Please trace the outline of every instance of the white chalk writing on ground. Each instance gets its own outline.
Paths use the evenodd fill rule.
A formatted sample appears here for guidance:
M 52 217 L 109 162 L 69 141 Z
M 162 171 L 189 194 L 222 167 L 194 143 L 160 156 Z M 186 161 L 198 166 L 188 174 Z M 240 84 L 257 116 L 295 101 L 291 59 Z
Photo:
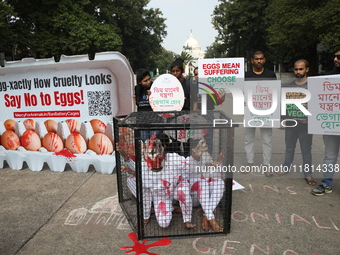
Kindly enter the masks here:
M 91 209 L 84 208 L 78 208 L 71 211 L 65 221 L 64 225 L 78 226 L 81 225 L 101 225 L 103 226 L 116 225 L 117 229 L 125 229 L 129 231 L 130 227 L 128 222 L 118 203 L 118 195 L 116 194 L 115 196 L 106 198 L 96 203 Z M 320 229 L 340 231 L 340 223 L 338 223 L 338 219 L 334 219 L 330 217 L 326 220 L 323 218 L 322 222 L 317 216 L 306 217 L 293 213 L 284 214 L 276 212 L 272 213 L 262 212 L 263 213 L 253 212 L 249 213 L 249 215 L 242 211 L 234 211 L 231 216 L 231 219 L 236 222 L 245 222 L 250 221 L 254 223 L 257 222 L 274 222 L 283 226 L 287 225 L 298 226 L 315 226 Z
M 249 188 L 248 190 L 246 189 L 241 190 L 242 192 L 247 193 L 254 193 L 252 194 L 258 193 L 262 191 L 263 192 L 275 194 L 281 194 L 285 193 L 291 195 L 297 195 L 299 190 L 294 190 L 297 189 L 293 186 L 286 187 L 282 189 L 281 187 L 277 187 L 276 185 L 271 186 L 269 185 L 264 185 L 263 184 L 262 189 L 257 188 L 257 189 L 254 188 L 252 184 L 248 184 Z M 304 193 L 310 193 L 313 188 L 307 187 L 305 188 L 303 188 Z
M 118 198 L 118 193 L 114 196 L 105 198 L 106 199 L 101 200 L 94 205 L 91 209 L 83 208 L 85 207 L 75 209 L 71 211 L 65 221 L 64 225 L 76 226 L 85 225 L 90 226 L 88 225 L 93 225 L 110 226 L 114 225 L 117 229 L 126 230 L 131 230 L 130 226 L 124 214 L 119 205 Z
M 219 254 L 228 255 L 236 255 L 237 253 L 238 248 L 243 245 L 242 242 L 233 240 L 225 240 L 222 245 L 220 249 L 209 246 L 206 241 L 208 241 L 209 237 L 201 237 L 195 239 L 192 244 L 194 249 L 198 252 L 202 254 L 210 254 L 215 255 Z M 288 255 L 299 255 L 299 253 L 291 249 L 287 249 L 282 251 L 278 251 L 267 245 L 265 247 L 255 244 L 251 244 L 249 250 L 249 254 L 252 255 L 258 254 L 271 255 L 277 254 Z M 312 255 L 317 255 L 319 254 L 313 253 L 309 253 Z
M 314 216 L 308 217 L 308 220 L 306 219 L 307 217 L 303 217 L 297 214 L 293 213 L 284 216 L 279 213 L 261 213 L 251 212 L 249 215 L 241 211 L 234 211 L 231 216 L 232 220 L 238 222 L 245 222 L 250 221 L 254 223 L 259 221 L 264 222 L 268 222 L 273 221 L 279 224 L 284 223 L 294 226 L 315 226 L 321 229 L 334 230 L 339 231 L 340 225 L 335 219 L 329 217 L 327 220 L 320 221 L 318 217 Z

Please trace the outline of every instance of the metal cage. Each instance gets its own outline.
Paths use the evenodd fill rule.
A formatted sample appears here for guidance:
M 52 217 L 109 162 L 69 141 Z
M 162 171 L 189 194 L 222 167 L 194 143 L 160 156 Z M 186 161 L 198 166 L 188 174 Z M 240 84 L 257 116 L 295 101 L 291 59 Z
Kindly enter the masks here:
M 229 125 L 231 119 L 221 111 L 208 111 L 206 115 L 200 115 L 199 113 L 179 111 L 180 112 L 134 112 L 126 116 L 114 116 L 114 132 L 116 144 L 116 162 L 119 202 L 126 217 L 132 228 L 138 235 L 139 240 L 148 238 L 171 237 L 188 237 L 214 235 L 224 235 L 230 232 L 232 195 L 232 172 L 228 171 L 233 164 L 234 150 L 234 126 Z M 215 120 L 219 120 L 218 123 L 227 123 L 217 125 Z M 191 228 L 195 223 L 196 227 Z

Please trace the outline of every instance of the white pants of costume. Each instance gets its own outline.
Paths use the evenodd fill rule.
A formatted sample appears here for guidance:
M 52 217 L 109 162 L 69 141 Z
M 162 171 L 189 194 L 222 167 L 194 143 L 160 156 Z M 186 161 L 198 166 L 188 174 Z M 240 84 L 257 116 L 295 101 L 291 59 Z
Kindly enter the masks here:
M 160 227 L 164 228 L 168 227 L 171 221 L 173 208 L 172 203 L 174 199 L 179 201 L 182 212 L 183 222 L 191 222 L 192 212 L 192 200 L 190 194 L 190 184 L 184 181 L 179 183 L 175 189 L 173 194 L 168 195 L 164 189 L 144 188 L 144 186 L 142 190 L 143 194 L 143 219 L 149 219 L 151 214 L 152 201 L 154 205 L 155 214 L 157 221 Z M 133 175 L 127 178 L 127 185 L 133 195 L 136 197 L 136 179 Z
M 194 206 L 201 204 L 202 210 L 203 208 L 204 214 L 208 220 L 215 218 L 214 213 L 215 208 L 216 208 L 223 196 L 224 188 L 225 185 L 223 179 L 215 179 L 211 178 L 207 179 L 202 178 L 194 181 L 191 186 L 191 194 Z
M 272 152 L 272 146 L 271 142 L 272 134 L 272 128 L 260 128 L 261 135 L 262 139 L 263 161 L 263 165 L 270 165 L 271 156 Z M 250 127 L 246 127 L 245 130 L 245 150 L 247 158 L 248 163 L 253 163 L 254 161 L 254 146 L 255 134 L 256 128 Z

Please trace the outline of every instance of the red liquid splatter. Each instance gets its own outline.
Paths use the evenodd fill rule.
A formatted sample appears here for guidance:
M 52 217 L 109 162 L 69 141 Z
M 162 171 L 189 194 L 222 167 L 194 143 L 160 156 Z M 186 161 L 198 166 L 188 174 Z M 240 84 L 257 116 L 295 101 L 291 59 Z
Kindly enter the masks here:
M 170 195 L 171 191 L 170 190 L 170 186 L 171 186 L 170 182 L 169 182 L 165 180 L 161 179 L 162 183 L 166 190 L 166 195 Z
M 69 151 L 70 150 L 65 149 L 63 150 L 62 150 L 59 152 L 54 153 L 54 155 L 63 156 L 68 158 L 75 157 L 77 156 L 73 154 Z
M 166 118 L 171 118 L 175 116 L 174 114 L 164 113 L 165 114 L 160 114 L 161 117 Z
M 186 197 L 185 193 L 181 190 L 179 190 L 177 194 L 178 198 L 178 200 L 184 204 L 185 206 L 186 204 Z
M 165 216 L 170 212 L 166 210 L 166 206 L 165 202 L 160 202 L 158 205 L 158 215 L 161 215 Z
M 196 191 L 198 196 L 198 199 L 202 198 L 201 197 L 202 190 L 201 186 L 199 182 L 197 182 L 193 184 L 191 188 L 191 191 L 194 192 Z
M 148 244 L 144 244 L 148 241 L 144 239 L 142 243 L 139 243 L 137 236 L 137 234 L 133 232 L 132 232 L 128 234 L 128 237 L 133 241 L 134 245 L 135 246 L 123 246 L 119 248 L 122 249 L 132 249 L 129 251 L 124 252 L 127 254 L 133 252 L 137 253 L 134 255 L 139 255 L 144 253 L 150 255 L 157 255 L 159 254 L 149 252 L 148 249 L 154 247 L 163 246 L 167 246 L 171 244 L 171 240 L 167 238 L 164 238 L 157 241 L 147 245 Z

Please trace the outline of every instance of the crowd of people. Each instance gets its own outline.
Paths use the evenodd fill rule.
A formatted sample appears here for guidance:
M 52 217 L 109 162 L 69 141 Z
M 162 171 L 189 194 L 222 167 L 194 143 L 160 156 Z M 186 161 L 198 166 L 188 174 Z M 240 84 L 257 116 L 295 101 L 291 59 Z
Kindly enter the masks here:
M 144 223 L 145 228 L 150 220 L 152 205 L 159 226 L 168 227 L 172 219 L 173 201 L 178 200 L 182 212 L 184 225 L 188 229 L 196 227 L 191 221 L 192 207 L 200 204 L 204 212 L 202 219 L 202 229 L 211 230 L 218 232 L 224 231 L 215 218 L 214 211 L 223 196 L 225 184 L 222 176 L 217 176 L 208 171 L 204 174 L 195 172 L 194 169 L 198 166 L 202 167 L 207 165 L 216 167 L 222 164 L 224 157 L 223 150 L 214 162 L 211 156 L 211 143 L 208 136 L 193 142 L 190 153 L 188 157 L 181 156 L 172 149 L 171 136 L 160 131 L 142 131 L 141 138 L 143 146 L 142 171 L 142 183 Z M 293 163 L 297 141 L 300 145 L 305 179 L 307 184 L 313 186 L 317 184 L 312 175 L 312 147 L 313 135 L 308 133 L 308 118 L 304 116 L 296 119 L 297 126 L 285 128 L 285 155 L 283 163 L 283 170 L 279 172 L 273 172 L 269 170 L 272 152 L 272 128 L 260 128 L 263 154 L 263 161 L 262 166 L 266 177 L 278 177 L 288 174 Z M 323 135 L 325 151 L 323 178 L 320 185 L 312 190 L 312 195 L 321 196 L 332 191 L 334 169 L 338 158 L 340 142 L 340 135 Z M 182 110 L 199 110 L 201 103 L 198 88 L 198 68 L 194 68 L 194 76 L 192 80 L 185 79 L 183 60 L 178 58 L 170 65 L 170 71 L 178 80 L 183 88 L 185 100 Z M 135 100 L 138 111 L 152 111 L 149 101 L 150 89 L 152 85 L 150 72 L 144 68 L 137 71 L 137 84 L 135 88 Z M 265 54 L 261 51 L 256 51 L 251 59 L 252 69 L 245 73 L 245 80 L 258 80 L 277 79 L 276 73 L 264 67 L 266 61 Z M 294 72 L 295 80 L 286 86 L 293 87 L 307 88 L 309 65 L 308 60 L 300 59 L 294 63 Z M 132 194 L 136 196 L 135 162 L 124 152 L 124 148 L 117 144 L 117 148 L 123 157 L 126 164 L 122 167 L 122 171 L 131 174 L 127 181 L 127 185 Z M 254 155 L 255 127 L 246 127 L 244 132 L 245 138 L 245 151 L 247 163 L 251 169 L 254 165 Z M 335 51 L 334 60 L 334 69 L 326 75 L 340 74 L 340 47 Z M 208 97 L 207 108 L 212 111 L 215 107 L 214 102 Z M 226 93 L 223 89 L 219 94 L 220 98 L 224 101 Z M 282 115 L 281 119 L 290 118 Z
M 307 184 L 314 186 L 316 183 L 312 176 L 312 154 L 311 152 L 313 135 L 308 133 L 307 117 L 300 117 L 295 119 L 297 126 L 285 128 L 285 158 L 283 164 L 283 170 L 277 173 L 265 170 L 264 172 L 266 177 L 282 176 L 288 174 L 292 166 L 297 142 L 299 140 L 302 155 L 304 174 Z M 323 178 L 320 185 L 311 191 L 312 195 L 321 196 L 332 191 L 333 178 L 339 153 L 340 139 L 340 135 L 323 135 L 325 149 L 325 153 L 323 174 Z M 256 51 L 251 60 L 253 68 L 245 73 L 245 80 L 258 79 L 276 79 L 275 73 L 265 68 L 264 64 L 266 60 L 264 53 L 260 51 Z M 296 79 L 287 86 L 296 87 L 307 88 L 307 76 L 309 69 L 309 64 L 307 60 L 303 59 L 298 59 L 294 65 L 294 75 Z M 263 165 L 266 169 L 270 164 L 272 146 L 271 139 L 272 132 L 270 128 L 261 128 L 263 155 Z M 245 149 L 249 166 L 253 167 L 254 149 L 254 140 L 255 128 L 245 128 Z M 334 58 L 334 69 L 326 75 L 340 74 L 340 47 L 335 51 Z

